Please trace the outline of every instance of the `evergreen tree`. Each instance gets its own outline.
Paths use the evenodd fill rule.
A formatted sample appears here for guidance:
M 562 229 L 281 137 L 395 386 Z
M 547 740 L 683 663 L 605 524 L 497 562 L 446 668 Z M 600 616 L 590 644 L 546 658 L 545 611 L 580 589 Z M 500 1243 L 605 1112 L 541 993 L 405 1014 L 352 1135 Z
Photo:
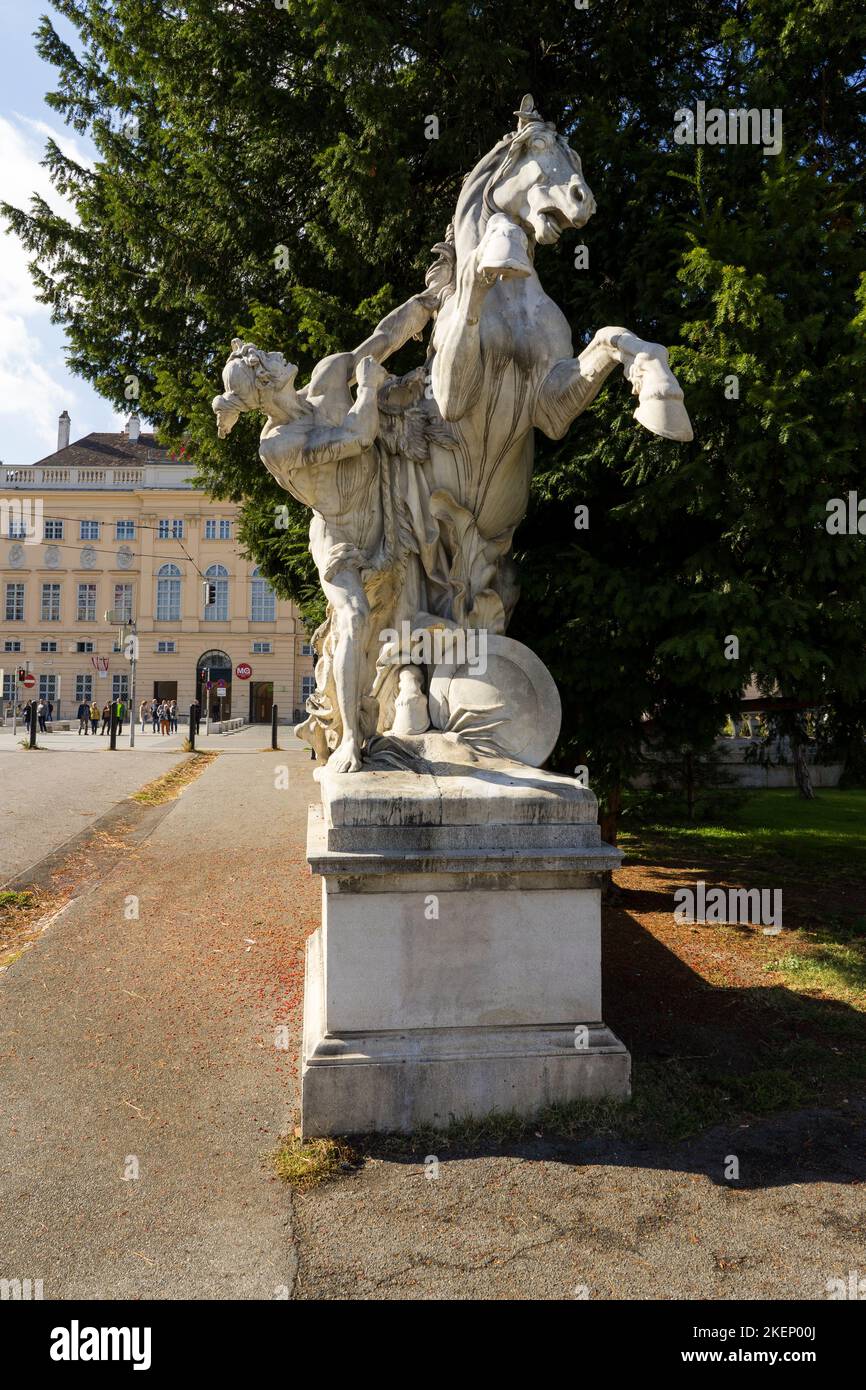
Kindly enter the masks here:
M 579 151 L 600 210 L 582 233 L 589 268 L 575 269 L 573 237 L 538 255 L 541 280 L 572 321 L 576 350 L 603 324 L 621 324 L 669 346 L 697 435 L 688 447 L 657 441 L 633 422 L 626 385 L 614 380 L 559 444 L 539 440 L 532 507 L 516 538 L 525 591 L 511 630 L 541 653 L 561 686 L 565 715 L 558 765 L 588 764 L 591 782 L 607 799 L 612 834 L 620 787 L 636 765 L 646 717 L 671 742 L 706 748 L 753 670 L 769 690 L 842 708 L 849 727 L 866 712 L 866 540 L 826 532 L 826 502 L 857 487 L 864 359 L 863 54 L 866 17 L 856 0 L 729 0 L 649 6 L 641 0 L 596 0 L 584 11 L 557 0 L 348 4 L 341 0 L 155 6 L 148 0 L 52 0 L 81 37 L 74 52 L 44 19 L 36 43 L 59 72 L 50 103 L 98 146 L 97 166 L 82 169 L 49 142 L 45 160 L 79 215 L 73 225 L 41 203 L 6 214 L 32 254 L 37 287 L 69 334 L 71 366 L 121 409 L 136 378 L 140 408 L 168 441 L 185 442 L 213 495 L 244 501 L 241 538 L 266 573 L 314 619 L 319 600 L 306 549 L 307 518 L 256 461 L 257 422 L 243 418 L 228 441 L 217 443 L 209 403 L 234 334 L 279 347 L 306 372 L 322 354 L 361 339 L 382 314 L 421 287 L 430 249 L 451 218 L 463 175 L 506 129 L 525 90 Z M 768 156 L 753 145 L 691 146 L 674 142 L 675 112 L 697 105 L 781 109 L 784 151 Z M 289 528 L 274 527 L 275 507 L 288 503 Z M 575 506 L 589 507 L 589 529 L 575 529 Z M 416 361 L 410 344 L 395 366 Z

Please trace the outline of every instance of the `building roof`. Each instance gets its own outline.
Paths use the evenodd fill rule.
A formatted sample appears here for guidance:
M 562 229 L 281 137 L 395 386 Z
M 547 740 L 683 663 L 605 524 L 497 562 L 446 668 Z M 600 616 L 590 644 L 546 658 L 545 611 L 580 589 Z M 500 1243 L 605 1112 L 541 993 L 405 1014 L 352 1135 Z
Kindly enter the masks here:
M 93 432 L 35 462 L 34 467 L 47 466 L 101 466 L 120 465 L 126 467 L 144 464 L 148 462 L 173 463 L 188 470 L 190 466 L 189 459 L 173 459 L 165 448 L 157 444 L 153 434 L 142 432 L 136 442 L 130 442 L 126 433 L 103 433 Z

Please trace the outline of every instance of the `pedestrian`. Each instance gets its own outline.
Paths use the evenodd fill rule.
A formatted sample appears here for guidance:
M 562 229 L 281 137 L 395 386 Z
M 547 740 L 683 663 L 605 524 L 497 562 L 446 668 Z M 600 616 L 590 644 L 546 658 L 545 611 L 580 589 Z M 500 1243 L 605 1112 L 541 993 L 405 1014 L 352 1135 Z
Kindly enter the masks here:
M 97 735 L 100 712 L 98 705 L 95 700 L 91 703 L 89 712 L 90 718 L 91 729 L 93 736 Z
M 169 708 L 171 733 L 178 733 L 178 717 L 177 702 L 174 698 L 170 703 Z
M 160 727 L 161 735 L 168 736 L 170 728 L 169 707 L 167 702 L 163 701 L 160 706 L 159 711 Z
M 37 717 L 39 730 L 44 733 L 47 732 L 46 727 L 46 723 L 47 705 L 41 698 L 37 705 Z
M 158 713 L 159 703 L 155 697 L 151 703 L 150 709 L 152 724 L 152 731 L 154 734 L 158 733 L 159 729 Z
M 102 708 L 101 717 L 102 715 L 102 722 L 101 735 L 109 734 L 111 718 L 111 706 L 107 702 Z
M 49 700 L 47 704 L 47 718 L 48 722 L 53 722 L 53 702 Z
M 191 721 L 194 726 L 194 733 L 198 737 L 200 726 L 200 715 L 201 713 L 199 700 L 195 699 L 192 703 L 191 708 Z
M 117 734 L 122 734 L 123 730 L 123 722 L 126 711 L 126 707 L 122 699 L 118 699 L 116 703 Z
M 79 704 L 77 713 L 79 721 L 79 727 L 78 731 L 79 737 L 83 731 L 87 735 L 89 731 L 90 705 L 84 700 Z
M 150 714 L 150 704 L 146 698 L 140 702 L 139 711 L 139 718 L 141 726 L 141 732 L 144 733 L 146 721 Z

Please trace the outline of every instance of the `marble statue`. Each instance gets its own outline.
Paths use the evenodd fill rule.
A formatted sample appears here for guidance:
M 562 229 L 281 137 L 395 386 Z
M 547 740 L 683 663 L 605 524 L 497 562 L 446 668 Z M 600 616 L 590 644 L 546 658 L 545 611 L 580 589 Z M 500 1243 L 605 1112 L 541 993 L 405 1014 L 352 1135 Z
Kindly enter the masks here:
M 665 349 L 620 327 L 603 327 L 576 357 L 566 317 L 543 289 L 534 264 L 538 247 L 554 244 L 566 230 L 582 228 L 596 209 L 578 156 L 525 96 L 515 126 L 465 178 L 452 224 L 427 275 L 426 289 L 389 315 L 357 350 L 332 355 L 317 365 L 306 388 L 294 389 L 296 370 L 282 355 L 236 340 L 223 374 L 224 391 L 212 402 L 222 437 L 245 410 L 265 413 L 259 456 L 275 478 L 311 511 L 310 546 L 328 604 L 327 619 L 315 636 L 317 686 L 298 731 L 332 772 L 359 772 L 367 760 L 404 756 L 407 736 L 464 742 L 481 751 L 532 762 L 548 755 L 558 731 L 534 740 L 516 732 L 535 709 L 527 694 L 540 679 L 537 707 L 560 718 L 542 675 L 504 637 L 520 588 L 511 550 L 514 531 L 527 510 L 536 429 L 557 440 L 596 396 L 611 371 L 620 364 L 638 399 L 635 420 L 664 439 L 688 441 L 693 432 Z M 485 688 L 481 707 L 471 707 L 477 683 L 452 681 L 470 703 L 465 709 L 434 696 L 449 672 L 396 660 L 383 635 L 407 622 L 415 629 L 479 630 L 498 638 L 498 686 Z M 434 320 L 425 362 L 399 379 L 388 374 L 382 363 Z
M 310 545 L 329 607 L 316 636 L 316 687 L 297 733 L 315 749 L 321 803 L 309 807 L 307 859 L 323 882 L 322 923 L 307 941 L 301 1115 L 304 1136 L 445 1126 L 451 1117 L 500 1110 L 532 1115 L 545 1105 L 630 1094 L 630 1058 L 625 1044 L 601 1021 L 601 887 L 622 856 L 601 840 L 596 796 L 584 783 L 543 769 L 560 735 L 561 705 L 555 682 L 538 656 L 505 634 L 519 593 L 511 541 L 528 505 L 535 430 L 559 439 L 620 365 L 637 396 L 636 421 L 664 439 L 688 441 L 693 431 L 665 349 L 620 327 L 605 327 L 575 356 L 567 320 L 543 289 L 535 265 L 537 250 L 584 226 L 596 208 L 577 155 L 526 96 L 513 129 L 469 172 L 423 291 L 389 314 L 364 344 L 318 363 L 306 387 L 295 389 L 296 368 L 281 355 L 235 339 L 213 407 L 223 437 L 246 410 L 265 414 L 259 456 L 282 486 L 311 510 Z M 382 363 L 433 322 L 424 360 L 401 377 L 390 374 Z

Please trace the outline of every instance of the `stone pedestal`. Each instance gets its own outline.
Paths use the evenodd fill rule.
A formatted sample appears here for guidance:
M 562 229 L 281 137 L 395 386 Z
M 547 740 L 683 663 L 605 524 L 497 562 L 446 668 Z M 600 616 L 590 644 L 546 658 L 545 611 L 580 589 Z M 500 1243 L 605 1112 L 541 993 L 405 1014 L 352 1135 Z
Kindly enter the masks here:
M 629 1095 L 630 1057 L 624 1046 L 601 1021 L 600 906 L 602 872 L 619 865 L 620 852 L 600 842 L 595 796 L 571 781 L 512 762 L 491 760 L 475 766 L 425 772 L 376 771 L 347 775 L 321 773 L 322 806 L 310 808 L 308 860 L 323 881 L 322 925 L 307 945 L 301 1128 L 309 1136 L 446 1126 L 451 1118 L 511 1110 L 530 1115 L 554 1101 Z

